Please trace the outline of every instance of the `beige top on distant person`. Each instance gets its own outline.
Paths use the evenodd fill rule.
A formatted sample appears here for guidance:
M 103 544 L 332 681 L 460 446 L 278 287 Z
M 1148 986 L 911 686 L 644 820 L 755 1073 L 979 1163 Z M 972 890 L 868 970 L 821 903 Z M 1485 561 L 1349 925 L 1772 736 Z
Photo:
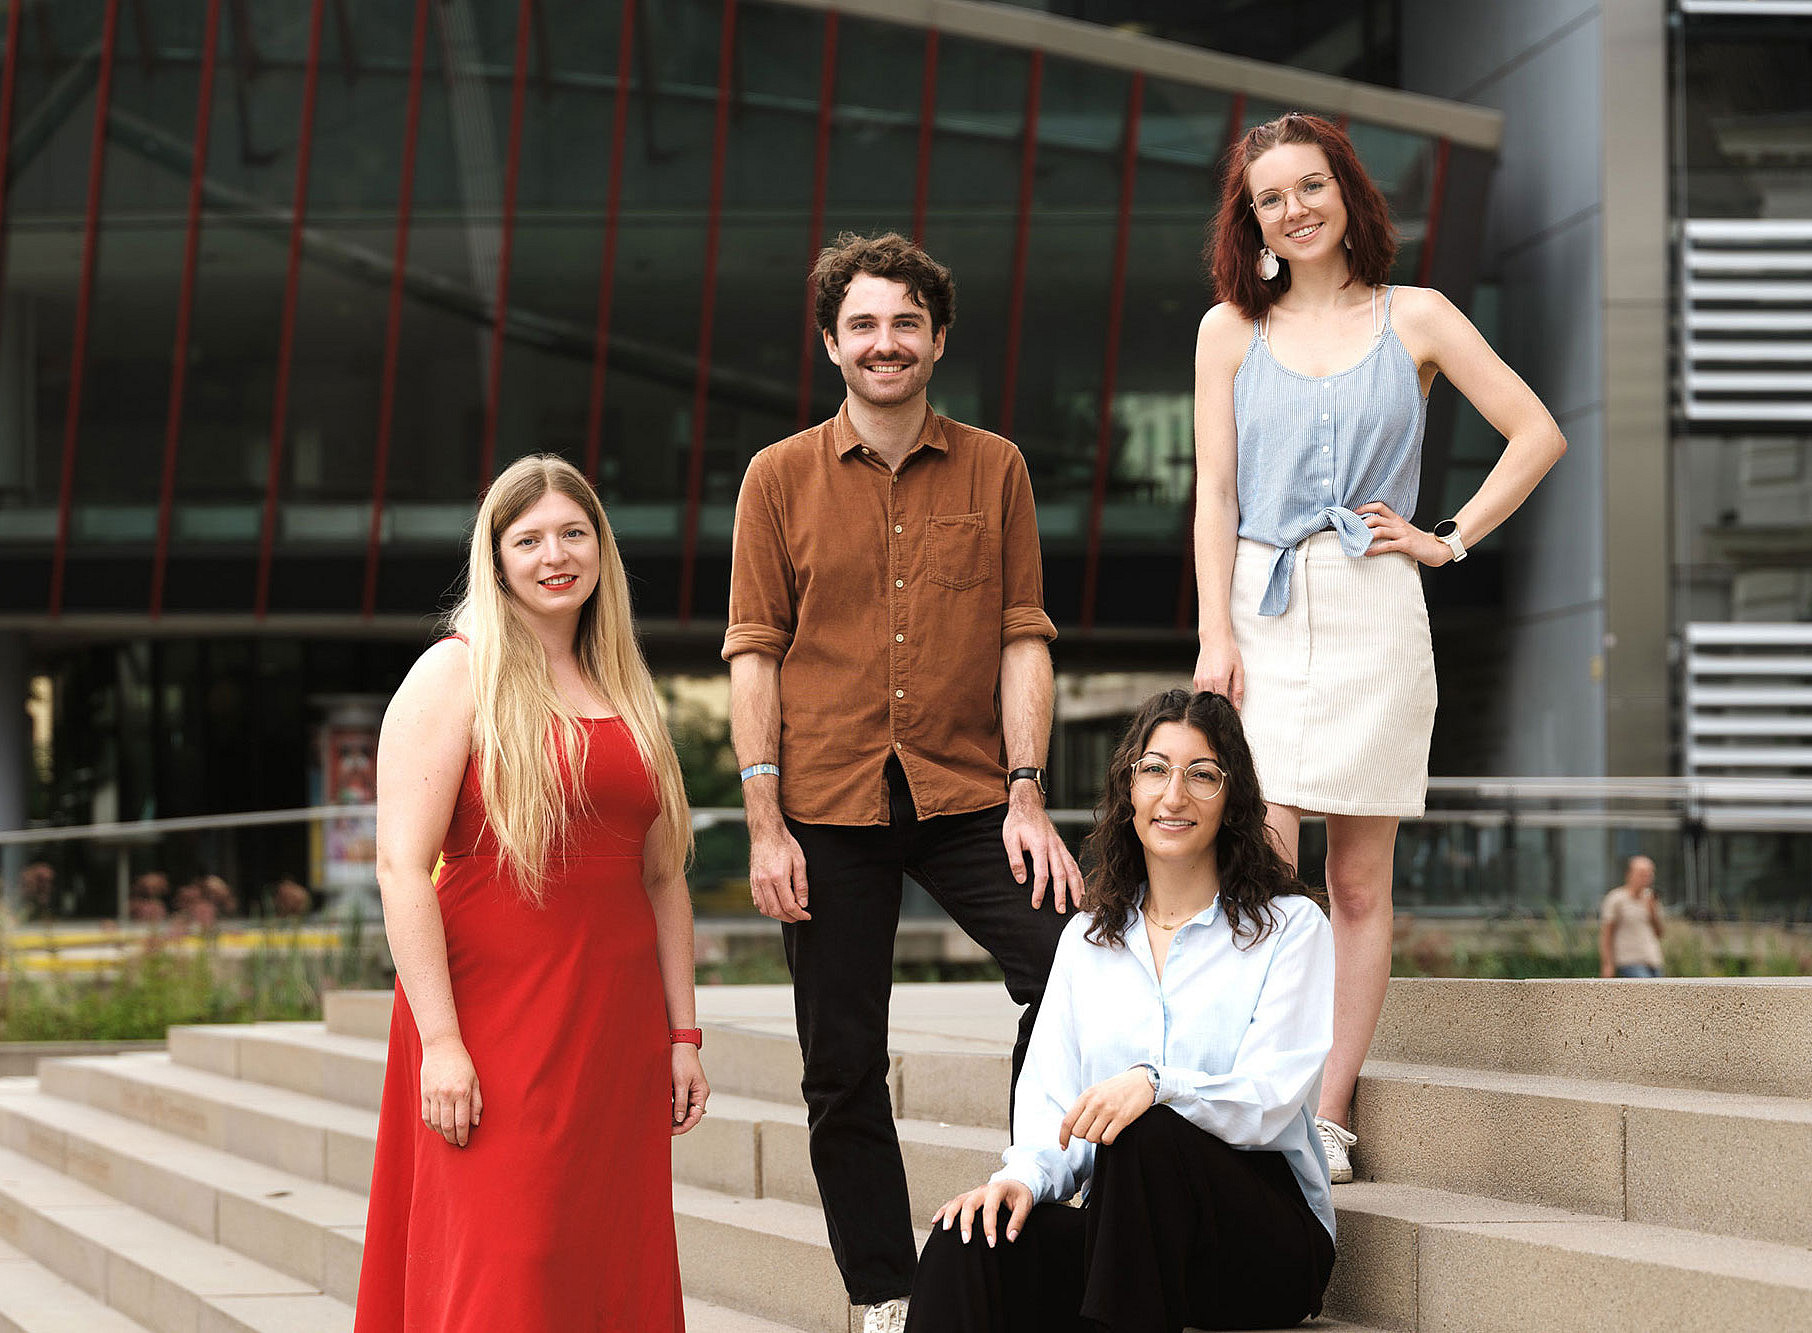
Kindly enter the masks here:
M 1651 889 L 1643 891 L 1627 883 L 1613 888 L 1603 900 L 1601 915 L 1610 943 L 1610 965 L 1615 968 L 1637 965 L 1662 967 L 1663 958 L 1658 927 L 1659 904 Z

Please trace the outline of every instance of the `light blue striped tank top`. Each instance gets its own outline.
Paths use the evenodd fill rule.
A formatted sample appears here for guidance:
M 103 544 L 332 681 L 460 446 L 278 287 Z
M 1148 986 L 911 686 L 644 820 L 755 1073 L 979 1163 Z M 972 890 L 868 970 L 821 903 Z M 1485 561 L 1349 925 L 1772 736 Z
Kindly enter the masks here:
M 1265 328 L 1258 325 L 1234 381 L 1240 537 L 1278 548 L 1258 613 L 1277 617 L 1287 608 L 1296 546 L 1314 533 L 1333 528 L 1347 556 L 1363 557 L 1373 538 L 1355 507 L 1380 500 L 1405 518 L 1412 517 L 1418 497 L 1426 407 L 1416 364 L 1394 333 L 1389 316 L 1394 288 L 1385 289 L 1382 325 L 1367 353 L 1355 365 L 1327 377 L 1312 378 L 1287 369 L 1271 355 Z

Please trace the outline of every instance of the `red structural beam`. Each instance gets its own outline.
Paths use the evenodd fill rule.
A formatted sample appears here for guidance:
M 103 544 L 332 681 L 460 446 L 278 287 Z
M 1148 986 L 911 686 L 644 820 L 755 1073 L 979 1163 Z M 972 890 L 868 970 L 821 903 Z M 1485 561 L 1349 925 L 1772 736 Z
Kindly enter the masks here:
M 12 0 L 8 7 L 3 67 L 0 65 L 0 292 L 4 292 L 8 198 L 7 181 L 10 168 L 10 156 L 17 67 L 22 30 L 22 18 L 26 0 Z M 4 309 L 0 306 L 0 332 L 4 331 Z
M 70 378 L 61 461 L 57 526 L 50 583 L 48 611 L 52 617 L 61 615 L 70 529 L 75 462 L 79 437 L 89 321 L 98 249 L 108 116 L 118 32 L 119 0 L 108 0 L 104 9 L 100 67 L 96 88 L 80 273 L 72 345 Z
M 926 31 L 922 76 L 920 116 L 915 178 L 915 192 L 912 219 L 912 239 L 924 245 L 929 188 L 930 166 L 934 139 L 939 61 L 939 33 L 935 28 Z
M 1088 521 L 1087 547 L 1080 612 L 1083 631 L 1093 629 L 1097 602 L 1102 523 L 1113 444 L 1113 416 L 1124 307 L 1128 250 L 1137 173 L 1144 86 L 1144 74 L 1134 73 L 1129 91 L 1123 145 L 1123 155 L 1103 363 L 1094 482 Z
M 161 617 L 172 522 L 174 493 L 183 414 L 186 377 L 211 122 L 222 0 L 207 0 L 188 199 L 184 251 L 174 336 L 149 611 L 153 618 Z
M 589 394 L 584 466 L 585 476 L 595 481 L 598 474 L 614 292 L 625 149 L 633 59 L 635 0 L 623 0 L 620 28 L 604 238 L 600 270 L 597 324 Z
M 1449 139 L 1443 137 L 1437 141 L 1425 232 L 1418 261 L 1416 285 L 1424 287 L 1429 286 L 1433 271 L 1433 263 L 1441 213 L 1444 203 L 1444 191 L 1451 147 Z
M 519 0 L 508 142 L 506 162 L 497 283 L 489 357 L 484 425 L 479 468 L 479 492 L 487 489 L 493 477 L 498 426 L 516 208 L 520 170 L 522 128 L 525 114 L 526 84 L 535 0 Z
M 808 265 L 815 260 L 823 241 L 832 123 L 835 100 L 836 62 L 839 16 L 835 9 L 826 12 L 823 32 L 819 102 L 816 132 L 813 186 L 808 235 Z M 808 276 L 805 286 L 802 339 L 797 395 L 796 428 L 803 431 L 810 422 L 813 374 L 817 358 L 817 339 L 812 286 Z
M 254 610 L 255 617 L 261 621 L 268 613 L 270 580 L 277 521 L 294 346 L 296 316 L 319 74 L 325 0 L 313 0 L 304 81 L 286 275 L 275 378 L 265 500 L 263 510 Z
M 1002 374 L 1002 404 L 999 416 L 999 433 L 1012 438 L 1023 323 L 1023 312 L 1028 260 L 1030 222 L 1034 196 L 1036 155 L 1044 56 L 1041 50 L 1031 52 L 1028 79 L 1013 263 L 1008 310 L 1008 324 Z
M 696 572 L 696 553 L 703 475 L 704 447 L 706 439 L 724 177 L 734 63 L 734 43 L 737 0 L 724 0 L 720 40 L 720 57 L 707 224 L 707 235 L 697 352 L 697 363 L 682 540 L 682 557 L 677 616 L 682 626 L 690 623 Z
M 1184 541 L 1177 596 L 1175 624 L 1180 629 L 1188 627 L 1195 591 L 1195 559 L 1194 526 L 1197 503 L 1197 474 L 1192 467 L 1190 491 L 1184 518 Z M 1222 161 L 1243 136 L 1246 99 L 1244 93 L 1235 93 L 1230 101 L 1227 132 L 1221 157 Z M 1214 196 L 1218 198 L 1220 181 L 1216 180 Z
M 361 607 L 363 618 L 370 619 L 375 614 L 389 458 L 392 443 L 404 291 L 412 215 L 412 202 L 423 91 L 426 46 L 431 0 L 417 0 L 413 31 L 393 258 L 380 386 L 380 397 L 375 447 L 371 510 Z

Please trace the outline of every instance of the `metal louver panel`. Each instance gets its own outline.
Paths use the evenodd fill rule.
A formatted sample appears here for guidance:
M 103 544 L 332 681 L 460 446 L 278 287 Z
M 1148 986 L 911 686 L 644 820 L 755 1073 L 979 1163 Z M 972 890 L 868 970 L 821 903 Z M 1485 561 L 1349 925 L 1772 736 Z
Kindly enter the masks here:
M 1812 769 L 1812 623 L 1703 622 L 1686 625 L 1684 750 L 1687 776 L 1800 776 Z
M 1684 415 L 1691 421 L 1790 424 L 1812 422 L 1812 221 L 1693 220 L 1685 223 L 1680 267 L 1682 290 L 1681 402 Z

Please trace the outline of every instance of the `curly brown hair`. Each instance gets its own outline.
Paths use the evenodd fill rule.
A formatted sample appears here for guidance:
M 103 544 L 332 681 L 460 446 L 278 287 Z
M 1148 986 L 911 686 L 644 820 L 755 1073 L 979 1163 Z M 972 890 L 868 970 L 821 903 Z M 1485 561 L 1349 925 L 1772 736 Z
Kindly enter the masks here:
M 933 336 L 952 325 L 955 313 L 955 284 L 950 270 L 932 258 L 914 242 L 892 231 L 872 238 L 845 231 L 819 253 L 810 273 L 815 321 L 820 331 L 836 336 L 838 313 L 851 282 L 861 273 L 905 284 L 914 302 L 927 312 Z
M 1087 888 L 1084 906 L 1094 915 L 1085 937 L 1100 945 L 1121 945 L 1147 878 L 1145 850 L 1135 830 L 1130 771 L 1159 725 L 1173 721 L 1198 730 L 1209 742 L 1226 778 L 1226 798 L 1215 846 L 1221 908 L 1239 947 L 1251 947 L 1265 938 L 1277 925 L 1269 904 L 1279 896 L 1308 893 L 1270 839 L 1265 822 L 1265 805 L 1237 711 L 1225 696 L 1210 692 L 1194 693 L 1179 688 L 1161 692 L 1147 701 L 1124 733 L 1111 760 L 1094 827 L 1084 842 L 1083 859 Z
M 1349 281 L 1378 287 L 1387 283 L 1399 243 L 1386 198 L 1364 169 L 1349 136 L 1335 124 L 1317 115 L 1291 112 L 1246 131 L 1227 155 L 1221 202 L 1204 255 L 1218 299 L 1233 303 L 1246 318 L 1256 320 L 1291 288 L 1290 262 L 1280 258 L 1278 276 L 1268 281 L 1260 279 L 1255 269 L 1263 242 L 1259 223 L 1252 209 L 1248 173 L 1257 158 L 1280 144 L 1312 145 L 1323 149 L 1347 213 Z

